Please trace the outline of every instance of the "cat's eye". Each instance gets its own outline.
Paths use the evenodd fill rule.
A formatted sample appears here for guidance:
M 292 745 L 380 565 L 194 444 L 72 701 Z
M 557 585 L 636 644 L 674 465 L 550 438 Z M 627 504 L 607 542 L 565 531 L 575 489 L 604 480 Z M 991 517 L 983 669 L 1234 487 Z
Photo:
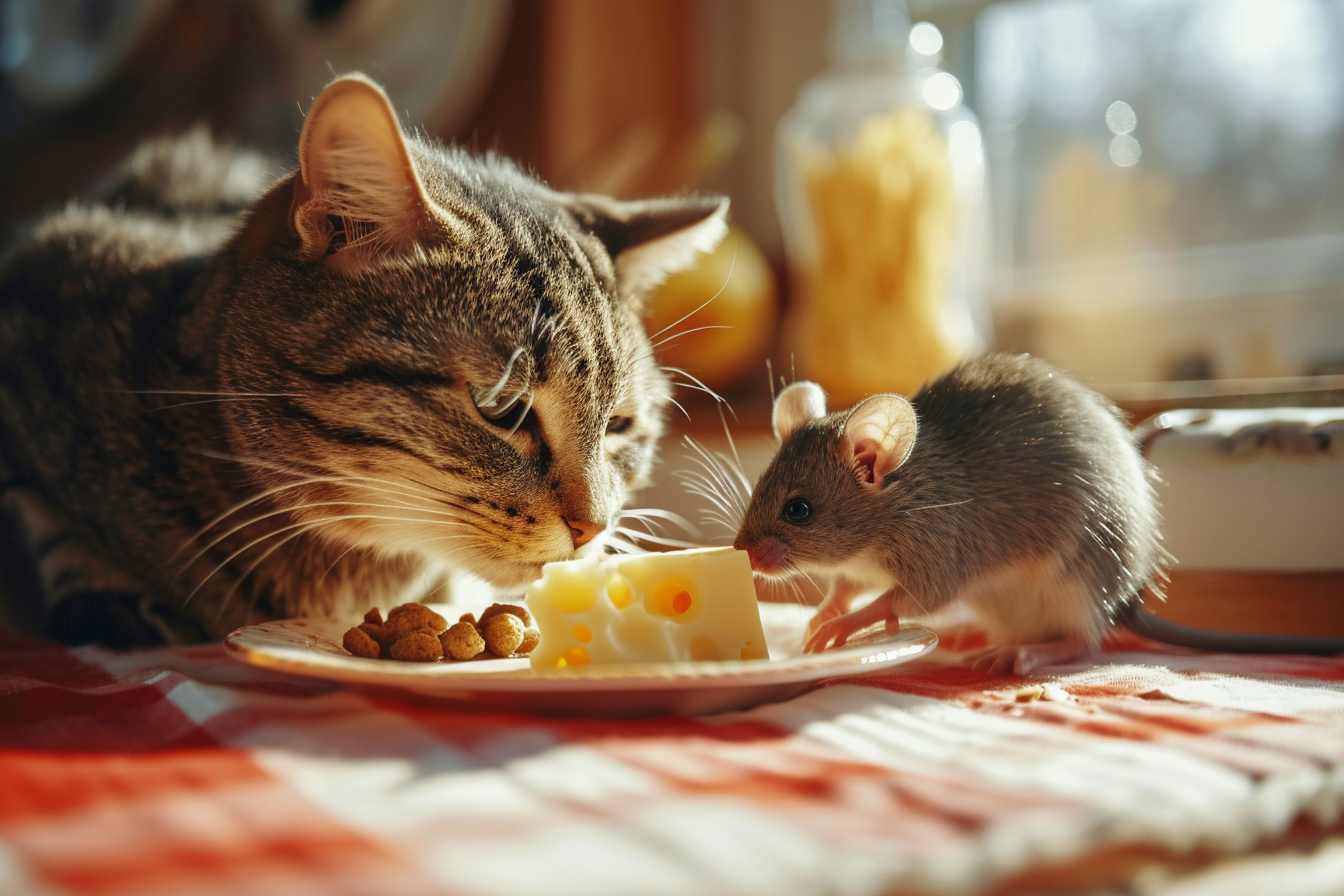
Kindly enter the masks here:
M 607 434 L 611 435 L 624 433 L 632 428 L 634 421 L 632 417 L 620 415 L 610 417 L 606 427 Z
M 486 421 L 494 426 L 507 431 L 511 435 L 521 427 L 532 407 L 532 397 L 527 395 L 513 397 L 494 404 L 476 403 L 477 410 Z
M 793 498 L 784 507 L 783 516 L 786 521 L 795 525 L 801 525 L 810 519 L 813 509 L 809 501 L 804 498 Z

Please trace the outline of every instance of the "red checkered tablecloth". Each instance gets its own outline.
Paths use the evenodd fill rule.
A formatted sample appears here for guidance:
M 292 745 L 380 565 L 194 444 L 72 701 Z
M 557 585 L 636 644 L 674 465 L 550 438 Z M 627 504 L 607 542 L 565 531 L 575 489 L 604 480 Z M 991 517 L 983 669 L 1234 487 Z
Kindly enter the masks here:
M 377 894 L 577 894 L 981 894 L 1086 892 L 1344 894 L 1344 839 L 1335 840 L 1344 788 L 1344 659 L 1232 657 L 1163 650 L 1131 638 L 1115 645 L 1100 663 L 1051 669 L 1031 678 L 992 678 L 936 655 L 874 677 L 827 683 L 793 700 L 715 716 L 607 721 L 437 709 L 359 695 L 323 682 L 272 673 L 241 664 L 216 646 L 118 654 L 91 648 L 69 649 L 0 634 L 0 894 Z

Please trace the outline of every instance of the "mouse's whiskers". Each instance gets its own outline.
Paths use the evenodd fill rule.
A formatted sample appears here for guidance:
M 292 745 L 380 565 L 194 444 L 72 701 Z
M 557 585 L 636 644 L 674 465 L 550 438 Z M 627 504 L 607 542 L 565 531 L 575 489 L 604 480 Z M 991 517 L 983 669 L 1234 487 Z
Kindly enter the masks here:
M 750 494 L 750 487 L 738 461 L 720 452 L 710 450 L 688 435 L 683 442 L 693 453 L 687 456 L 698 468 L 678 470 L 674 474 L 683 484 L 687 492 L 708 502 L 709 507 L 702 510 L 702 518 L 705 523 L 720 526 L 731 535 L 736 533 L 744 519 Z

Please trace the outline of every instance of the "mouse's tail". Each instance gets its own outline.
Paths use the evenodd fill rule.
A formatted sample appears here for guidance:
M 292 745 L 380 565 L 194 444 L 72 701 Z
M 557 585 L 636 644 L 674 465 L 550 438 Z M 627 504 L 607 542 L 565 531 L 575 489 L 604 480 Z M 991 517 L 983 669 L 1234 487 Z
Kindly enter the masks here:
M 1136 634 L 1162 643 L 1210 652 L 1229 653 L 1292 654 L 1331 656 L 1344 653 L 1344 638 L 1319 637 L 1256 633 L 1235 633 L 1190 627 L 1162 619 L 1136 603 L 1130 605 L 1117 621 Z

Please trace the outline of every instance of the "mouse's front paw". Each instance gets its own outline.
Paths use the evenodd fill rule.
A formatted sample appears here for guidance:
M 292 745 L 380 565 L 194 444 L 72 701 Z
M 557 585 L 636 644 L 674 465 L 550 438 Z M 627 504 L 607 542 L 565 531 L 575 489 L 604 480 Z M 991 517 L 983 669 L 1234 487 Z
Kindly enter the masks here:
M 817 636 L 821 628 L 826 624 L 845 615 L 846 610 L 845 605 L 829 601 L 819 606 L 817 610 L 807 624 L 804 637 L 805 642 L 809 642 Z
M 809 623 L 804 640 L 804 651 L 808 653 L 821 652 L 829 646 L 841 647 L 854 635 L 872 626 L 880 624 L 888 628 L 899 626 L 899 620 L 889 599 L 882 595 L 857 611 L 847 613 L 817 622 L 822 615 L 822 611 Z
M 1018 668 L 1019 660 L 1019 650 L 1015 647 L 999 647 L 990 649 L 970 657 L 969 661 L 972 668 L 978 672 L 996 676 L 1021 675 L 1028 673 Z
M 976 670 L 994 675 L 1011 675 L 1026 676 L 1043 667 L 1068 663 L 1089 655 L 1091 649 L 1086 641 L 1077 637 L 1066 637 L 1056 640 L 1030 644 L 992 648 L 972 658 L 971 664 Z
M 843 617 L 830 619 L 819 623 L 815 617 L 808 626 L 804 636 L 804 653 L 817 653 L 826 649 L 834 643 L 834 647 L 843 645 L 852 631 L 848 630 L 842 625 Z

